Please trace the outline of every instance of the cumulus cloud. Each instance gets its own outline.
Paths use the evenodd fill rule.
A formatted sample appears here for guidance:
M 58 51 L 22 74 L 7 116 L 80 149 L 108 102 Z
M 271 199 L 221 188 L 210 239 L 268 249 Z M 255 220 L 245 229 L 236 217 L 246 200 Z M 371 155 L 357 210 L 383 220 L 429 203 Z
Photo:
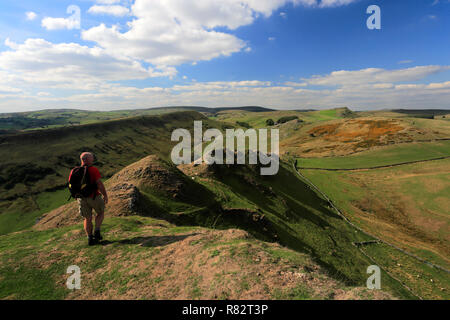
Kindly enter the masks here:
M 276 10 L 289 3 L 319 8 L 344 5 L 354 2 L 355 0 L 215 0 L 166 0 L 162 1 L 144 0 L 136 0 L 132 6 L 130 14 L 136 18 L 128 22 L 128 29 L 122 33 L 117 26 L 108 27 L 103 24 L 89 29 L 82 32 L 82 38 L 96 43 L 107 50 L 148 62 L 158 66 L 175 66 L 185 63 L 191 63 L 197 61 L 205 61 L 222 56 L 227 56 L 245 49 L 247 46 L 245 42 L 229 32 L 214 30 L 218 27 L 223 27 L 231 31 L 243 26 L 251 24 L 260 16 L 270 16 Z
M 430 75 L 450 69 L 450 66 L 437 66 L 432 65 L 428 66 L 420 66 L 404 69 L 392 70 L 388 70 L 376 68 L 370 68 L 353 71 L 344 70 L 331 72 L 330 74 L 322 76 L 314 76 L 307 79 L 302 79 L 306 82 L 312 85 L 331 86 L 354 85 L 370 83 L 398 82 L 405 81 L 414 81 L 422 79 Z
M 95 14 L 100 14 L 111 15 L 119 17 L 122 17 L 128 15 L 130 11 L 127 7 L 122 6 L 118 5 L 95 5 L 91 7 L 90 7 L 88 11 L 88 13 Z
M 79 29 L 80 27 L 80 21 L 75 19 L 69 18 L 59 18 L 45 17 L 41 22 L 41 26 L 48 30 L 57 30 L 66 29 L 70 30 L 75 29 Z
M 318 85 L 312 85 L 307 78 L 302 82 L 285 82 L 281 84 L 259 80 L 200 82 L 192 81 L 183 85 L 174 85 L 170 87 L 155 87 L 139 88 L 109 83 L 102 83 L 97 86 L 95 91 L 80 93 L 61 98 L 51 96 L 41 95 L 32 97 L 12 92 L 10 87 L 8 93 L 0 91 L 3 99 L 0 103 L 0 111 L 12 103 L 19 108 L 32 108 L 44 103 L 46 107 L 57 107 L 63 104 L 68 107 L 77 107 L 101 109 L 109 109 L 146 108 L 171 105 L 196 105 L 228 107 L 243 105 L 260 105 L 280 109 L 309 109 L 313 108 L 320 109 L 346 106 L 356 110 L 396 108 L 447 108 L 450 100 L 450 81 L 425 83 L 402 83 L 408 79 L 423 79 L 439 66 L 427 66 L 406 69 L 392 70 L 377 69 L 376 73 L 386 75 L 375 81 L 359 76 L 367 73 L 366 69 L 352 71 L 338 70 L 339 75 L 344 71 L 356 75 L 359 82 L 355 85 L 354 81 L 340 81 L 336 88 L 322 87 Z M 327 79 L 336 72 L 326 75 L 312 77 L 309 79 Z M 1 70 L 2 60 L 0 56 L 0 80 L 5 77 Z M 447 70 L 449 67 L 441 66 L 440 71 Z M 7 83 L 13 83 L 10 75 Z M 380 82 L 387 80 L 393 82 Z
M 18 44 L 6 39 L 5 44 L 12 50 L 0 52 L 0 70 L 4 70 L 11 78 L 21 83 L 29 83 L 54 87 L 64 87 L 75 89 L 95 87 L 106 81 L 116 81 L 130 79 L 143 79 L 160 76 L 173 76 L 177 72 L 172 68 L 156 70 L 151 68 L 145 68 L 137 61 L 124 57 L 111 56 L 104 49 L 97 47 L 92 48 L 75 43 L 54 44 L 42 39 L 28 39 L 22 44 Z

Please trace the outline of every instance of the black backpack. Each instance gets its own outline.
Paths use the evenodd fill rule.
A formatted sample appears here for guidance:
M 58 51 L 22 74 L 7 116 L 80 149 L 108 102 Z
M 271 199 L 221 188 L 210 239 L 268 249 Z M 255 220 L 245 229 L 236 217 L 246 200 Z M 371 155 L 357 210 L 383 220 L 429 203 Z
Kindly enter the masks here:
M 73 168 L 69 176 L 68 187 L 71 194 L 69 200 L 71 197 L 76 198 L 89 197 L 92 193 L 96 191 L 98 187 L 96 183 L 90 183 L 90 177 L 89 173 L 88 166 L 78 166 Z M 95 199 L 96 192 L 94 196 Z

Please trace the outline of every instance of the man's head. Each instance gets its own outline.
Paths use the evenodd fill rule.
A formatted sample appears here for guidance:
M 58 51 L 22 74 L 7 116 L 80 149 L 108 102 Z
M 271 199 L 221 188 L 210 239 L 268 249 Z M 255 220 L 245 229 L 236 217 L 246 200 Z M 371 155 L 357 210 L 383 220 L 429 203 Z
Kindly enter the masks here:
M 80 156 L 81 164 L 84 165 L 92 165 L 94 161 L 94 155 L 92 153 L 88 152 L 83 152 Z

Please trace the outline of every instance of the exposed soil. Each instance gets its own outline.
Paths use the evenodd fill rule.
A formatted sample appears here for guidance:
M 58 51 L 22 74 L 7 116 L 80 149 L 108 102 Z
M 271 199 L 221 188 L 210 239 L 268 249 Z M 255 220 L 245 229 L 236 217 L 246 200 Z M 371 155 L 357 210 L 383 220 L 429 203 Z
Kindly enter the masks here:
M 419 129 L 400 119 L 372 118 L 360 118 L 356 119 L 343 119 L 330 121 L 321 125 L 315 126 L 300 134 L 293 134 L 289 138 L 282 140 L 280 144 L 282 153 L 287 152 L 304 157 L 322 157 L 348 155 L 370 149 L 374 147 L 383 146 L 397 143 L 417 141 L 429 139 L 433 139 L 441 137 L 440 133 L 429 129 Z

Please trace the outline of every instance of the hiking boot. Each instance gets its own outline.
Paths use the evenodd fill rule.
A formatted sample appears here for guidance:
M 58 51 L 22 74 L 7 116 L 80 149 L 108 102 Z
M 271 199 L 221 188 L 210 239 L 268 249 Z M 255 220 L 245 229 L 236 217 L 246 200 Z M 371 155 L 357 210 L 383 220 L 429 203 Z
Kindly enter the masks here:
M 91 246 L 96 244 L 97 242 L 95 238 L 91 235 L 88 237 L 88 245 Z
M 95 240 L 98 241 L 102 240 L 103 238 L 100 233 L 100 230 L 95 230 L 94 235 Z

